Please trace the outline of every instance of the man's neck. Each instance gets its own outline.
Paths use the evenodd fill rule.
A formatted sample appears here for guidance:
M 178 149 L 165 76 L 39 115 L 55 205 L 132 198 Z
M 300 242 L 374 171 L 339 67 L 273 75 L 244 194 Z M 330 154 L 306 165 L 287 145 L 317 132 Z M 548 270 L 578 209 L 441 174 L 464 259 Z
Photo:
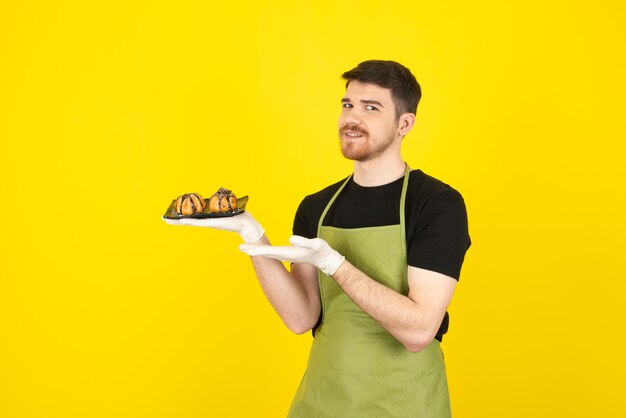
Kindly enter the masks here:
M 359 186 L 370 187 L 378 186 L 390 183 L 404 176 L 406 168 L 406 165 L 400 155 L 389 158 L 376 158 L 372 160 L 362 162 L 354 161 L 354 180 Z

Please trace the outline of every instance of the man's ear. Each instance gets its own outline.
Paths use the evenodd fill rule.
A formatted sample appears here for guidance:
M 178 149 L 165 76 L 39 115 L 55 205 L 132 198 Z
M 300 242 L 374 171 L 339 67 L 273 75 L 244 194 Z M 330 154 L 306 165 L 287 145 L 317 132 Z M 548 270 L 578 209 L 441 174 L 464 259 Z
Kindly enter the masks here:
M 400 116 L 398 123 L 398 133 L 403 136 L 409 133 L 415 123 L 416 116 L 412 113 L 405 113 Z

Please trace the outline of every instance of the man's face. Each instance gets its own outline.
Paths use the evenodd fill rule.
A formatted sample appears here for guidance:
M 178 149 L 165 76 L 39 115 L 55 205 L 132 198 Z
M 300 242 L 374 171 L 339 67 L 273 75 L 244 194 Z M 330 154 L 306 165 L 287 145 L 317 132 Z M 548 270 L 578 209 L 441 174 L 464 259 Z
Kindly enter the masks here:
M 386 151 L 396 138 L 402 139 L 398 134 L 398 120 L 396 116 L 394 104 L 391 95 L 391 90 L 372 84 L 366 84 L 355 81 L 351 81 L 342 100 L 342 110 L 338 124 L 341 149 L 345 158 L 361 162 L 370 160 L 379 156 Z

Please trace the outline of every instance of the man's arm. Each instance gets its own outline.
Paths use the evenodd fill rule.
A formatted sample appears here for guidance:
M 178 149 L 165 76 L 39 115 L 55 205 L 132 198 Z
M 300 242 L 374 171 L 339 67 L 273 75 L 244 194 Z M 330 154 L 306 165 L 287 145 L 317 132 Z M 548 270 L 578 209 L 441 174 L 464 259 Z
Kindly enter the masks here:
M 377 282 L 359 270 L 347 261 L 344 261 L 332 276 L 350 298 L 364 311 L 372 317 L 411 352 L 419 352 L 433 340 L 440 326 L 455 289 L 457 282 L 454 278 L 435 272 L 409 266 L 408 273 L 409 295 L 405 296 Z
M 262 289 L 270 303 L 288 328 L 296 334 L 302 334 L 312 329 L 318 321 L 321 309 L 320 295 L 316 267 L 309 264 L 292 264 L 291 273 L 286 269 L 281 261 L 260 256 L 250 256 L 251 260 Z M 256 244 L 272 245 L 264 234 Z
M 377 321 L 390 333 L 411 351 L 419 351 L 432 341 L 440 325 L 457 284 L 455 279 L 439 273 L 414 267 L 408 267 L 409 295 L 405 296 L 379 283 L 356 268 L 329 246 L 327 242 L 320 238 L 310 239 L 293 235 L 290 239 L 292 246 L 275 247 L 267 245 L 251 244 L 241 244 L 239 249 L 251 256 L 259 256 L 296 263 L 305 263 L 319 268 L 334 279 L 357 305 Z
M 321 306 L 316 267 L 309 265 L 293 265 L 290 273 L 280 261 L 262 257 L 250 257 L 262 288 L 268 299 L 288 328 L 297 333 L 303 333 L 311 329 L 317 322 L 321 310 Z M 210 228 L 235 232 L 241 236 L 245 243 L 272 248 L 263 228 L 252 216 L 248 211 L 232 217 L 195 219 L 191 218 L 175 219 L 164 219 L 168 223 L 174 225 L 187 225 Z

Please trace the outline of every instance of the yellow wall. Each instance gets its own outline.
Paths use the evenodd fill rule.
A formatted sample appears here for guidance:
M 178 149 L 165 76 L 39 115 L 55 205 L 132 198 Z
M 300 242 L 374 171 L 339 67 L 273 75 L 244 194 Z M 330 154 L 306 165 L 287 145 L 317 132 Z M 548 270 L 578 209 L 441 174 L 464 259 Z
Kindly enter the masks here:
M 248 209 L 260 220 L 275 243 L 286 243 L 299 199 L 347 175 L 352 165 L 337 152 L 336 125 L 343 86 L 339 74 L 367 58 L 397 59 L 413 70 L 424 89 L 416 127 L 406 139 L 404 158 L 412 165 L 455 186 L 466 198 L 473 241 L 451 309 L 451 330 L 444 344 L 455 418 L 625 416 L 626 336 L 624 329 L 625 146 L 624 103 L 626 88 L 624 8 L 619 1 L 434 2 L 364 1 L 165 2 L 5 1 L 0 3 L 0 407 L 0 417 L 116 418 L 283 417 L 303 372 L 312 337 L 291 335 L 262 296 L 247 257 L 237 251 L 238 237 L 222 232 L 169 226 L 160 219 L 171 198 L 186 191 L 210 194 L 221 185 L 250 196 Z

